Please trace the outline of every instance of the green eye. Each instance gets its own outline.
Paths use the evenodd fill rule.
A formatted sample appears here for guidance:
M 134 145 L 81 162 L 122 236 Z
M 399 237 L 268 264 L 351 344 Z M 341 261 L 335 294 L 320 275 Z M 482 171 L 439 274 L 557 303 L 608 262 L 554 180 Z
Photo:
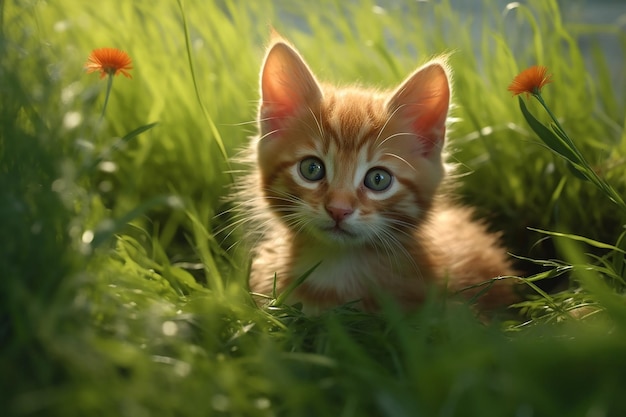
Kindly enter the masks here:
M 393 176 L 387 171 L 383 169 L 379 168 L 374 168 L 369 170 L 365 176 L 364 183 L 366 187 L 374 191 L 383 191 L 387 189 L 391 185 Z
M 301 161 L 299 169 L 301 174 L 303 178 L 309 181 L 318 181 L 325 177 L 325 168 L 322 161 L 320 159 L 313 157 L 308 157 Z

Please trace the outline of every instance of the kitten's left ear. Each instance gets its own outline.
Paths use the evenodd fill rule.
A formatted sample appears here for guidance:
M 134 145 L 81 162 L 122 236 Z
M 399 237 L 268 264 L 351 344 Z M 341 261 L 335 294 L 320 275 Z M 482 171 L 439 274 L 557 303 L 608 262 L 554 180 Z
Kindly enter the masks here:
M 433 151 L 438 151 L 442 149 L 445 136 L 446 121 L 450 103 L 450 87 L 447 66 L 443 60 L 435 60 L 418 69 L 402 83 L 387 102 L 388 112 L 394 113 L 407 123 L 420 142 L 420 150 L 425 156 L 429 156 Z
M 261 74 L 261 104 L 260 113 L 263 133 L 279 129 L 286 118 L 295 116 L 318 104 L 323 96 L 319 86 L 311 71 L 297 52 L 281 39 L 277 39 L 266 55 Z M 279 35 L 273 34 L 274 39 Z

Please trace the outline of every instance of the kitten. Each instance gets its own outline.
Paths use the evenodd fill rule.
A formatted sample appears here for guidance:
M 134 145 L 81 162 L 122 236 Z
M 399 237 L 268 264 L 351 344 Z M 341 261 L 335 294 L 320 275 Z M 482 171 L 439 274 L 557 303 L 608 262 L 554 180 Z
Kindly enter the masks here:
M 244 200 L 245 215 L 257 219 L 257 234 L 249 283 L 252 293 L 271 294 L 275 284 L 278 293 L 317 264 L 314 270 L 289 298 L 290 303 L 301 302 L 305 311 L 316 312 L 357 300 L 360 308 L 375 310 L 378 293 L 387 292 L 406 310 L 418 306 L 433 287 L 450 294 L 499 276 L 515 275 L 510 262 L 496 235 L 489 233 L 484 224 L 473 220 L 471 210 L 448 203 L 438 190 L 446 173 L 442 155 L 451 93 L 448 67 L 444 57 L 434 59 L 414 72 L 395 91 L 385 92 L 352 87 L 341 88 L 320 84 L 296 50 L 278 37 L 268 49 L 261 72 L 260 134 L 252 142 L 249 157 L 254 169 L 240 193 Z M 478 299 L 478 307 L 484 310 L 508 304 L 513 301 L 512 280 L 500 280 Z M 463 292 L 468 298 L 477 295 L 487 287 L 479 287 Z

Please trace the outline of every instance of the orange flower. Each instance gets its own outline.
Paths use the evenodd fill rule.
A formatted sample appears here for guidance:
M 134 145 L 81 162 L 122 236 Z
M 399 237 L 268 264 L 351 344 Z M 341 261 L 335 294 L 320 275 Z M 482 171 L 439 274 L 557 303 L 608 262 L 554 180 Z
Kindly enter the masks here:
M 552 82 L 552 75 L 547 73 L 548 69 L 544 66 L 533 66 L 528 68 L 517 75 L 508 87 L 508 91 L 512 92 L 513 96 L 515 96 L 523 93 L 537 95 L 546 84 Z
M 133 68 L 131 59 L 127 53 L 115 48 L 106 47 L 102 48 L 94 49 L 89 56 L 87 61 L 84 66 L 88 73 L 100 71 L 100 78 L 103 78 L 107 75 L 117 75 L 121 73 L 128 78 L 132 78 L 131 74 L 127 72 Z

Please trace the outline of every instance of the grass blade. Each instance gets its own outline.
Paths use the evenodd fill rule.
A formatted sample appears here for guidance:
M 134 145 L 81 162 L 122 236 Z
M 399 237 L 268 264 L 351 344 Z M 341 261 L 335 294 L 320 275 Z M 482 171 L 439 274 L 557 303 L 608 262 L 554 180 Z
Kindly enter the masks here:
M 97 248 L 107 241 L 115 234 L 119 232 L 126 227 L 128 223 L 152 209 L 160 206 L 169 204 L 172 200 L 172 196 L 165 196 L 161 195 L 144 202 L 128 212 L 121 217 L 112 221 L 108 221 L 104 223 L 100 230 L 96 230 L 91 244 L 92 248 Z
M 553 232 L 534 228 L 529 228 L 529 230 L 534 231 L 552 236 L 558 237 L 562 237 L 582 242 L 595 247 L 602 249 L 606 249 L 616 251 L 626 255 L 626 251 L 616 246 L 601 242 L 595 240 L 580 236 L 576 235 L 557 232 Z
M 271 304 L 273 306 L 277 306 L 283 304 L 298 286 L 300 286 L 310 275 L 321 263 L 320 261 L 290 284 Z
M 527 108 L 523 99 L 519 96 L 519 105 L 522 113 L 525 119 L 531 128 L 548 147 L 571 163 L 579 165 L 581 162 L 576 152 L 569 147 L 559 136 L 545 126 L 534 117 Z
M 178 3 L 181 14 L 185 38 L 185 42 L 189 68 L 191 73 L 195 94 L 204 116 L 208 124 L 212 134 L 221 152 L 223 157 L 227 164 L 229 160 L 223 140 L 219 131 L 213 119 L 210 115 L 203 101 L 199 90 L 195 68 L 192 55 L 192 50 L 190 42 L 189 28 L 182 0 L 178 0 Z
M 112 145 L 99 155 L 90 166 L 88 170 L 93 170 L 106 158 L 110 156 L 112 152 L 121 148 L 124 146 L 134 138 L 158 125 L 158 122 L 154 122 L 139 127 L 126 134 L 126 135 L 119 139 Z

